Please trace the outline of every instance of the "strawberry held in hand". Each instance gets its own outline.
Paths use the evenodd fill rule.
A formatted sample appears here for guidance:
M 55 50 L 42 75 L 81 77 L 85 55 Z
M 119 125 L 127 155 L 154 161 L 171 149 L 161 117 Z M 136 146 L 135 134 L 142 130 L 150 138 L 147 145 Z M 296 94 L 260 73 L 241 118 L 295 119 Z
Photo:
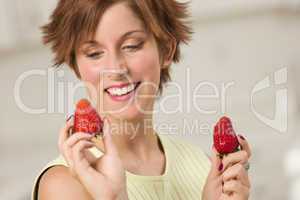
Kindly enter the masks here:
M 88 100 L 86 99 L 82 99 L 77 103 L 76 107 L 74 119 L 74 127 L 73 132 L 82 132 L 92 134 L 99 134 L 102 132 L 103 122 L 97 112 L 92 106 Z
M 221 118 L 215 126 L 214 129 L 214 133 L 213 137 L 214 141 L 214 146 L 219 153 L 222 154 L 228 154 L 234 152 L 238 150 L 239 144 L 237 137 L 234 130 L 233 129 L 231 121 L 229 118 L 224 116 L 224 117 Z

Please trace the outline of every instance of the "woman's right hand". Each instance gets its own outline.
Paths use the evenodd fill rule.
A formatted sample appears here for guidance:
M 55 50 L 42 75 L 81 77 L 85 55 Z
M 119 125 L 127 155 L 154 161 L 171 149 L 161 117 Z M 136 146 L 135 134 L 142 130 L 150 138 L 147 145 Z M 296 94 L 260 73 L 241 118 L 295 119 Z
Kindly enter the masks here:
M 110 123 L 108 119 L 104 119 L 103 133 L 104 153 L 100 158 L 96 158 L 88 149 L 95 146 L 91 141 L 93 136 L 89 134 L 80 132 L 72 134 L 69 138 L 69 132 L 73 125 L 73 120 L 68 120 L 65 126 L 61 129 L 58 144 L 61 155 L 62 154 L 69 166 L 69 169 L 73 176 L 78 179 L 93 198 L 97 200 L 107 199 L 112 200 L 128 200 L 127 192 L 125 171 L 120 158 L 116 147 L 113 142 L 109 127 Z

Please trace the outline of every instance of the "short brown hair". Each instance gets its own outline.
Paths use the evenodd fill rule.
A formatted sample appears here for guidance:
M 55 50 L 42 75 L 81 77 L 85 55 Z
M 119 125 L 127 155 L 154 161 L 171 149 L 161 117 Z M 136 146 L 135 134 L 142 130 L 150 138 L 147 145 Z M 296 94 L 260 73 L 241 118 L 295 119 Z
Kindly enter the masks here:
M 176 48 L 173 59 L 174 62 L 180 62 L 180 43 L 188 43 L 192 32 L 188 19 L 187 3 L 182 3 L 175 0 L 59 0 L 57 5 L 50 18 L 50 22 L 41 27 L 43 35 L 43 44 L 51 44 L 51 48 L 54 54 L 55 54 L 53 66 L 58 67 L 64 63 L 68 64 L 75 72 L 78 78 L 80 78 L 80 76 L 76 61 L 76 52 L 83 40 L 94 37 L 100 19 L 105 10 L 114 4 L 120 2 L 127 2 L 130 7 L 133 11 L 142 21 L 149 32 L 152 33 L 158 45 L 160 53 L 160 56 L 164 57 L 170 50 L 170 41 L 175 39 L 176 44 Z M 161 94 L 164 83 L 171 80 L 169 67 L 162 69 L 160 80 L 159 89 Z

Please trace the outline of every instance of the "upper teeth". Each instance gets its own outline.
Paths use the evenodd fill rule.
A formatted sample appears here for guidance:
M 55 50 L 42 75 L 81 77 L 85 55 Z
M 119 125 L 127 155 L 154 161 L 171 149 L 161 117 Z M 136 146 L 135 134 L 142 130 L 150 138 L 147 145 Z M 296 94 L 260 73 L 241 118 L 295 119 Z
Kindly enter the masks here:
M 119 88 L 110 88 L 107 90 L 110 94 L 120 96 L 128 93 L 134 90 L 135 86 L 135 84 L 131 84 L 125 87 Z

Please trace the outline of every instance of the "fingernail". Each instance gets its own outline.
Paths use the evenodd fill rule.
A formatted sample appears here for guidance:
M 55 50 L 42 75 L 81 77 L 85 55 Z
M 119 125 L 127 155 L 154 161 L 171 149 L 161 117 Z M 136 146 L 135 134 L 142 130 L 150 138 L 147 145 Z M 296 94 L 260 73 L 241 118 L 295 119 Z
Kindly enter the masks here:
M 247 140 L 241 135 L 238 136 L 243 140 Z
M 73 114 L 69 116 L 66 120 L 67 123 L 73 116 Z
M 222 171 L 223 169 L 223 163 L 220 164 L 218 169 L 220 170 L 218 171 Z

